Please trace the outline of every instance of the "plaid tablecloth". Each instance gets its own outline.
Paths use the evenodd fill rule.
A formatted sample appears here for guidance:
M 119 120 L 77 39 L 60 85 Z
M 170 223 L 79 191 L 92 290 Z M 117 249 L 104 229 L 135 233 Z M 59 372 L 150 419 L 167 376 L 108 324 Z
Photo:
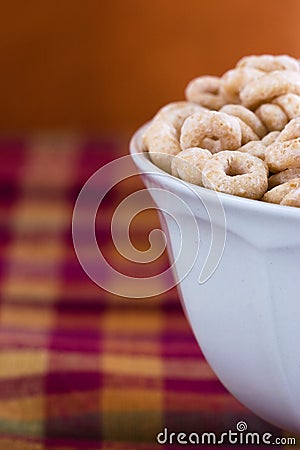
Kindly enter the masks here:
M 128 151 L 126 140 L 46 135 L 23 139 L 3 139 L 0 143 L 0 246 L 1 250 L 0 267 L 1 291 L 0 324 L 0 450 L 82 449 L 139 450 L 192 448 L 196 446 L 176 443 L 163 445 L 157 442 L 157 434 L 166 429 L 171 433 L 196 433 L 213 432 L 218 434 L 235 429 L 237 421 L 246 421 L 249 430 L 260 433 L 269 432 L 278 437 L 288 437 L 287 433 L 260 420 L 230 395 L 217 379 L 205 361 L 185 318 L 175 288 L 151 299 L 125 299 L 109 293 L 93 283 L 80 266 L 73 248 L 71 233 L 71 219 L 75 200 L 84 183 L 95 170 Z M 124 269 L 126 262 L 119 261 L 110 238 L 109 228 L 113 211 L 124 196 L 143 187 L 138 177 L 134 177 L 126 186 L 116 186 L 103 202 L 96 228 L 99 244 L 107 258 Z M 152 211 L 143 219 L 137 220 L 132 232 L 132 240 L 141 250 L 147 246 L 147 233 L 158 226 L 157 215 Z M 159 271 L 169 265 L 165 253 L 159 260 Z M 286 444 L 275 448 L 288 448 Z

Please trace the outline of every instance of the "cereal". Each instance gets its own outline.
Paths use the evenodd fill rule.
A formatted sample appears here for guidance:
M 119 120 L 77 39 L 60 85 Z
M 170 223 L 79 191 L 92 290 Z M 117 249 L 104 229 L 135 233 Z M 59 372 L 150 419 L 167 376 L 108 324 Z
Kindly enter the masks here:
M 268 186 L 268 171 L 263 161 L 254 156 L 237 151 L 223 151 L 213 155 L 211 159 L 205 163 L 202 173 L 202 177 L 204 186 L 214 190 L 243 197 L 254 199 L 260 199 L 266 191 Z
M 199 148 L 190 148 L 180 152 L 173 158 L 171 166 L 171 174 L 180 178 L 185 181 L 202 186 L 203 186 L 202 179 L 202 171 L 205 164 L 212 156 L 212 155 L 208 150 Z
M 273 100 L 273 103 L 279 105 L 285 113 L 287 116 L 289 120 L 293 119 L 298 116 L 300 116 L 300 96 L 295 94 L 289 93 L 278 97 Z
M 239 118 L 237 118 L 240 124 L 242 136 L 242 139 L 241 144 L 243 145 L 249 142 L 256 141 L 260 140 L 259 139 L 259 138 L 247 124 Z
M 256 114 L 269 132 L 274 131 L 280 131 L 284 128 L 288 121 L 288 117 L 279 105 L 269 103 L 265 103 L 258 108 L 255 112 Z
M 180 152 L 181 148 L 179 142 L 180 129 L 186 117 L 197 111 L 200 113 L 205 111 L 201 106 L 186 102 L 175 102 L 163 107 L 154 118 L 152 122 L 143 135 L 143 140 L 144 144 L 148 150 L 152 162 L 162 169 L 170 173 L 171 171 L 171 166 L 172 156 Z
M 283 205 L 289 206 L 300 207 L 300 188 L 296 188 L 298 189 L 291 190 L 283 199 L 280 204 Z
M 263 141 L 252 141 L 247 143 L 238 149 L 240 151 L 244 153 L 248 153 L 259 158 L 263 160 L 265 159 L 265 155 L 266 147 L 262 142 Z
M 187 87 L 186 86 L 185 95 L 187 100 L 198 104 L 207 108 L 215 110 L 219 110 L 226 102 L 226 101 L 220 92 L 221 81 L 220 78 L 213 76 L 203 76 L 191 80 Z
M 188 117 L 183 124 L 181 132 L 180 142 L 182 149 L 193 147 L 198 147 L 207 149 L 214 153 L 227 149 L 231 150 L 239 148 L 241 145 L 241 140 L 242 136 L 240 124 L 237 118 L 221 112 L 210 111 L 203 113 L 195 113 Z
M 222 107 L 220 111 L 236 117 L 240 119 L 240 123 L 242 132 L 242 144 L 244 144 L 251 140 L 258 140 L 265 135 L 267 131 L 265 127 L 261 121 L 253 112 L 241 105 L 229 104 Z
M 278 142 L 283 142 L 294 139 L 299 138 L 300 138 L 300 117 L 292 120 L 287 124 L 280 134 L 277 139 Z
M 274 131 L 270 132 L 262 138 L 261 142 L 266 146 L 270 145 L 271 144 L 275 141 L 280 134 L 280 131 Z
M 252 80 L 258 78 L 265 73 L 261 71 L 250 67 L 246 67 L 244 68 L 238 68 L 227 71 L 221 78 L 222 83 L 220 89 L 220 94 L 226 99 L 226 103 L 237 104 L 241 103 L 240 100 L 240 92 L 247 83 Z
M 293 168 L 300 168 L 300 117 L 292 120 L 288 123 L 279 135 L 274 143 L 269 145 L 266 149 L 265 161 L 266 161 L 269 167 L 270 171 L 275 172 L 280 172 L 286 169 Z
M 273 175 L 269 178 L 269 184 L 268 188 L 269 190 L 278 185 L 282 184 L 295 178 L 300 178 L 300 168 L 290 168 L 292 169 L 287 169 L 283 171 Z
M 256 55 L 243 57 L 234 67 L 220 76 L 202 76 L 192 79 L 185 89 L 186 101 L 173 102 L 160 109 L 143 135 L 144 147 L 153 163 L 168 173 L 190 183 L 229 194 L 289 206 L 300 207 L 300 61 L 287 55 Z
M 265 72 L 270 72 L 278 70 L 288 70 L 293 71 L 300 72 L 300 67 L 298 61 L 294 58 L 287 55 L 280 55 L 276 56 L 270 55 L 261 55 L 257 56 L 253 55 L 244 57 L 237 63 L 237 67 L 241 67 L 255 68 Z
M 279 172 L 289 168 L 300 168 L 300 138 L 294 139 L 284 142 L 275 142 L 266 148 L 265 156 L 265 160 L 271 172 Z
M 281 70 L 279 71 L 270 72 L 262 76 L 247 83 L 240 93 L 241 103 L 250 109 L 255 109 L 262 104 L 272 100 L 276 97 L 289 93 L 300 94 L 300 73 L 293 71 Z
M 262 199 L 263 201 L 271 203 L 281 204 L 285 197 L 293 191 L 300 188 L 300 178 L 296 178 L 284 183 L 279 185 L 270 190 L 271 191 L 266 192 Z

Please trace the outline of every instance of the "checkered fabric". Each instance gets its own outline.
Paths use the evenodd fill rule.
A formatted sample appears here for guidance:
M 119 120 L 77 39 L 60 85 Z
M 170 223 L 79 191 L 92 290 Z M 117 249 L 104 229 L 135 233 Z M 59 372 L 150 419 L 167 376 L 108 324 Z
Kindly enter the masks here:
M 184 316 L 175 288 L 149 299 L 125 299 L 105 291 L 91 281 L 78 262 L 72 243 L 71 222 L 74 203 L 84 183 L 100 167 L 128 152 L 128 143 L 123 139 L 97 138 L 84 139 L 74 136 L 44 136 L 22 139 L 8 139 L 0 141 L 0 276 L 1 282 L 0 333 L 0 450 L 84 449 L 137 450 L 195 448 L 195 446 L 175 443 L 158 444 L 157 435 L 165 429 L 170 433 L 193 433 L 214 432 L 219 434 L 235 427 L 238 421 L 246 421 L 249 430 L 260 433 L 269 432 L 278 437 L 288 437 L 286 433 L 267 424 L 244 407 L 226 391 L 207 364 Z M 97 216 L 96 229 L 99 246 L 108 260 L 122 272 L 127 270 L 129 264 L 116 253 L 110 235 L 110 224 L 113 212 L 122 199 L 143 186 L 139 177 L 132 177 L 125 186 L 116 185 L 105 198 Z M 131 233 L 133 243 L 140 249 L 148 248 L 148 232 L 159 226 L 155 211 L 149 211 L 136 220 Z M 165 252 L 154 265 L 131 265 L 128 269 L 138 276 L 159 272 L 169 266 Z M 111 287 L 118 281 L 111 278 Z M 286 444 L 275 448 L 288 448 Z

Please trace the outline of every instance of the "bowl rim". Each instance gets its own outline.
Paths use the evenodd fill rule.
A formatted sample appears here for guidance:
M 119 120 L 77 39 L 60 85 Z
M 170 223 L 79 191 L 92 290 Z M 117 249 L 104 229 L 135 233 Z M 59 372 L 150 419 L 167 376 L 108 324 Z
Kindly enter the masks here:
M 215 198 L 216 192 L 224 207 L 229 207 L 246 210 L 260 214 L 264 213 L 282 217 L 300 219 L 300 208 L 264 202 L 257 200 L 246 198 L 211 190 L 182 180 L 166 172 L 155 165 L 150 159 L 147 151 L 146 151 L 142 142 L 142 135 L 151 122 L 147 122 L 147 123 L 138 128 L 131 138 L 129 146 L 130 152 L 134 162 L 142 175 L 153 176 L 162 175 L 166 184 L 170 187 L 170 190 L 176 190 L 184 192 L 182 184 L 187 185 L 191 188 L 202 198 L 212 199 Z

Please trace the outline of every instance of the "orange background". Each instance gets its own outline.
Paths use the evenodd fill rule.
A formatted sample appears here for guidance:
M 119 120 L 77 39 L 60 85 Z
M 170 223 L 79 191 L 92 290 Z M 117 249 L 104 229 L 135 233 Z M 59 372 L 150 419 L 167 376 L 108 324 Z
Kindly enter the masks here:
M 300 58 L 300 0 L 294 0 L 133 0 L 72 0 L 14 1 L 2 3 L 0 30 L 1 81 L 0 98 L 0 133 L 27 132 L 43 129 L 68 129 L 86 132 L 125 131 L 130 132 L 154 114 L 161 105 L 173 100 L 182 98 L 185 85 L 192 77 L 205 73 L 220 74 L 232 66 L 242 55 L 260 53 L 287 53 Z

